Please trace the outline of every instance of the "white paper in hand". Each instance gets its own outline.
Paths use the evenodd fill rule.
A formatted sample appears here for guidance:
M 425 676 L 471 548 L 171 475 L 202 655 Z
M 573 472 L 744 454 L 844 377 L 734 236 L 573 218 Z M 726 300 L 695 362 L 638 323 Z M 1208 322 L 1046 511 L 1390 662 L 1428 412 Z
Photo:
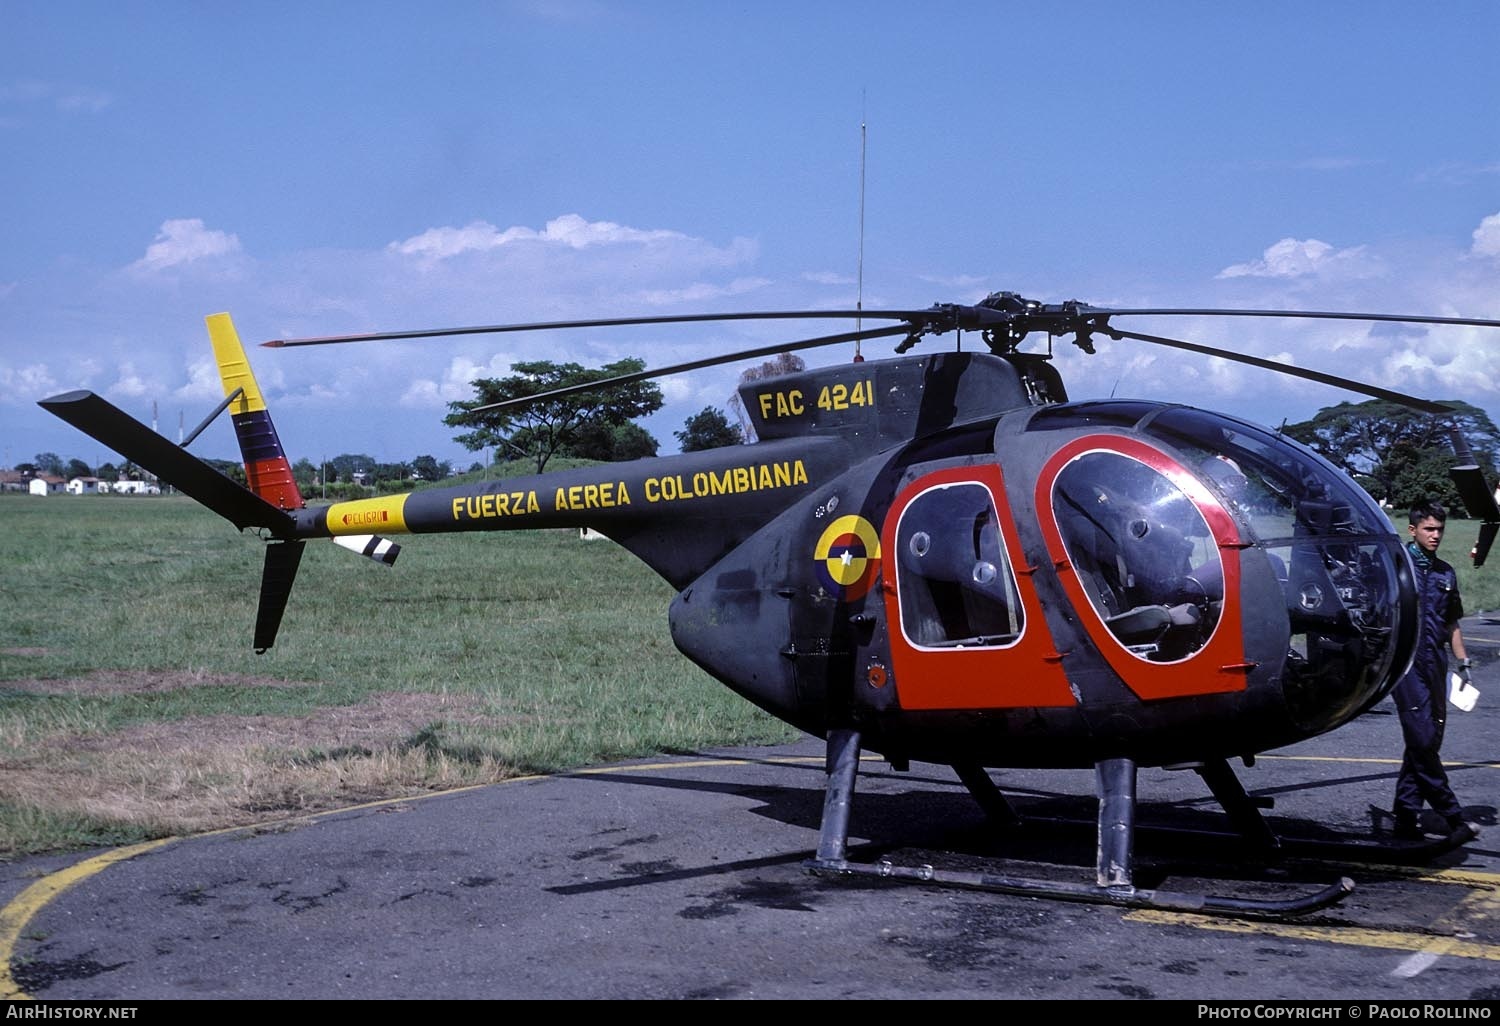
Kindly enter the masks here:
M 1475 708 L 1480 692 L 1470 683 L 1463 680 L 1457 672 L 1449 672 L 1449 689 L 1448 698 L 1450 703 L 1461 711 L 1468 712 Z

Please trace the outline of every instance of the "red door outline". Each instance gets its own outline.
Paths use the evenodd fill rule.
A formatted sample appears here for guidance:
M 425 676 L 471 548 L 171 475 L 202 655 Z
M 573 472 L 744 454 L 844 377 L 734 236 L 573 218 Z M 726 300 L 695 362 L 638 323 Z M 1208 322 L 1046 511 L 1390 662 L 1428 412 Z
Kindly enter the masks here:
M 1001 470 L 996 464 L 939 470 L 916 479 L 897 496 L 884 521 L 881 542 L 885 559 L 883 588 L 888 620 L 892 627 L 888 633 L 899 706 L 906 709 L 1001 709 L 1035 707 L 1069 707 L 1077 704 L 1063 669 L 1033 582 L 1034 569 L 1017 559 L 1023 550 L 1007 503 Z M 933 488 L 957 484 L 977 484 L 985 488 L 996 511 L 1006 553 L 1013 571 L 1024 618 L 1020 638 L 1005 647 L 921 648 L 908 641 L 901 622 L 899 584 L 901 555 L 896 548 L 897 529 L 903 512 L 917 497 Z
M 1240 590 L 1240 550 L 1244 547 L 1232 516 L 1197 478 L 1170 457 L 1138 439 L 1114 435 L 1095 435 L 1076 439 L 1063 446 L 1045 464 L 1036 484 L 1035 499 L 1041 531 L 1063 586 L 1094 645 L 1133 693 L 1146 700 L 1245 691 L 1247 671 L 1253 667 L 1245 658 Z M 1067 556 L 1053 509 L 1052 492 L 1057 477 L 1072 460 L 1091 452 L 1113 453 L 1135 459 L 1168 479 L 1188 497 L 1204 516 L 1222 561 L 1224 598 L 1220 619 L 1208 643 L 1185 659 L 1169 663 L 1151 663 L 1129 652 L 1105 625 Z

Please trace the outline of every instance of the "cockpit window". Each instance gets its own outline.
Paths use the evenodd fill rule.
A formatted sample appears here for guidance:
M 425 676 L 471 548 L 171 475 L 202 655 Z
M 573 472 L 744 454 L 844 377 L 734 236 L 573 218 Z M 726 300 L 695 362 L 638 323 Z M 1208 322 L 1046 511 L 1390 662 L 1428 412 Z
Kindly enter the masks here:
M 1095 610 L 1115 638 L 1134 656 L 1152 662 L 1173 662 L 1189 657 L 1207 642 L 1219 619 L 1224 597 L 1224 573 L 1218 548 L 1203 514 L 1177 485 L 1155 468 L 1118 452 L 1092 451 L 1071 460 L 1056 477 L 1052 492 L 1053 510 L 1065 552 Z
M 933 487 L 913 499 L 903 511 L 897 529 L 896 557 L 902 630 L 913 645 L 921 647 L 1003 646 L 1015 643 L 1022 631 L 1024 618 L 1010 562 L 1006 556 L 995 507 L 988 489 L 974 482 Z

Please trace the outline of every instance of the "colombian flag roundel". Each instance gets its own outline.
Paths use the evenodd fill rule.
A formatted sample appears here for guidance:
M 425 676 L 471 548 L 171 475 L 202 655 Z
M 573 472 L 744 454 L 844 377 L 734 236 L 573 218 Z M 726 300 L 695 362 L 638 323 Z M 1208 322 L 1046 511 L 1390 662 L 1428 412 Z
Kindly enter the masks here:
M 879 535 L 869 521 L 858 515 L 847 515 L 838 518 L 828 525 L 817 543 L 815 554 L 823 582 L 833 594 L 845 601 L 856 601 L 867 593 L 878 575 L 880 563 Z

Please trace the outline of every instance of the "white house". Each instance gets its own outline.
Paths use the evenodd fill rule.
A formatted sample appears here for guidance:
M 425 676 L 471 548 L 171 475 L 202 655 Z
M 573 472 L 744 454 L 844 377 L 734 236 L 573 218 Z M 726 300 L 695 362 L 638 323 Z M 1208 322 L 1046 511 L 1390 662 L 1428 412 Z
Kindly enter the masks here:
M 69 480 L 65 489 L 71 494 L 79 495 L 84 494 L 95 494 L 108 491 L 108 485 L 97 478 L 91 477 L 77 477 Z
M 30 484 L 30 494 L 41 496 L 64 493 L 67 485 L 61 477 L 50 475 L 39 475 L 32 478 Z
M 136 480 L 121 479 L 112 486 L 112 491 L 123 494 L 142 494 L 157 495 L 161 494 L 160 488 L 156 483 Z

